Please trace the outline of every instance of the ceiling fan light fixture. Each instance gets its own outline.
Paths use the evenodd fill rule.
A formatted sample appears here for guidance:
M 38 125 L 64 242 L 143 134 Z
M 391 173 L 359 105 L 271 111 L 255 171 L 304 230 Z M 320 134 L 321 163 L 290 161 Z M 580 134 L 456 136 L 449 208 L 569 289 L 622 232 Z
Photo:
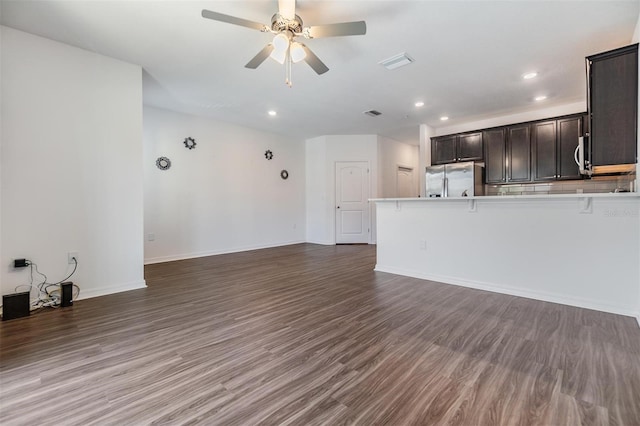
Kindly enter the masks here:
M 291 59 L 293 63 L 297 63 L 305 59 L 306 55 L 306 53 L 303 47 L 300 43 L 296 42 L 292 42 L 294 43 L 291 43 L 291 52 L 290 50 Z
M 286 59 L 286 55 L 287 51 L 286 50 L 282 51 L 274 50 L 273 51 L 270 55 L 271 58 L 277 62 L 283 65 Z
M 286 51 L 286 50 L 289 46 L 289 38 L 283 33 L 279 33 L 274 37 L 273 41 L 274 49 L 277 51 Z
M 274 49 L 270 55 L 270 57 L 280 64 L 284 64 L 290 44 L 289 38 L 283 33 L 278 33 L 274 38 L 272 42 Z

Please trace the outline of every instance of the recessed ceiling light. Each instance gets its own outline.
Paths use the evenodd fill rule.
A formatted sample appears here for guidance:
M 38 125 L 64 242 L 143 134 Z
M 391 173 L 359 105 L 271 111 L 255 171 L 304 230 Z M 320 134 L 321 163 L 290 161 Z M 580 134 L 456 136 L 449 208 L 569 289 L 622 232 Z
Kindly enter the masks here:
M 548 98 L 546 97 L 548 96 L 541 95 L 543 96 L 538 96 L 533 99 L 536 101 L 542 101 Z
M 415 107 L 420 107 L 424 106 L 424 102 L 420 101 L 419 101 L 415 103 Z
M 449 117 L 447 116 L 444 116 L 440 117 L 440 119 L 441 121 L 445 121 L 449 119 Z
M 269 112 L 268 110 L 268 115 L 272 116 L 276 116 L 277 114 L 278 113 L 274 110 L 270 110 Z
M 531 79 L 536 77 L 537 76 L 537 72 L 531 72 L 523 74 L 522 78 L 525 79 Z

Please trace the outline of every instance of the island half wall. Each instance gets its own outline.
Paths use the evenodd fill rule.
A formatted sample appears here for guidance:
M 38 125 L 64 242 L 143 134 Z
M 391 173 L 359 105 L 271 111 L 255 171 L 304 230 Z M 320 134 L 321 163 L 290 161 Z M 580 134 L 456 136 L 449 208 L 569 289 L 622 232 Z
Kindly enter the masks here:
M 376 270 L 440 282 L 637 317 L 640 325 L 640 198 L 637 193 L 583 194 L 426 199 L 375 199 L 377 216 L 377 259 Z

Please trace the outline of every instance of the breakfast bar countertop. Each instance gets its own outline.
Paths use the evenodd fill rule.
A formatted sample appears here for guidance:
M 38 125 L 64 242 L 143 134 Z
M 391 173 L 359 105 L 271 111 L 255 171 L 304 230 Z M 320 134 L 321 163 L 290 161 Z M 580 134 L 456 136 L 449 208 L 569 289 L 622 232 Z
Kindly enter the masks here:
M 433 197 L 429 198 L 425 197 L 405 198 L 373 198 L 369 200 L 375 202 L 398 201 L 408 202 L 419 201 L 441 201 L 445 200 L 450 201 L 481 200 L 493 201 L 494 200 L 502 201 L 509 200 L 545 200 L 575 198 L 636 198 L 640 197 L 640 193 L 636 192 L 598 192 L 596 193 L 561 193 L 551 194 L 529 195 L 502 195 L 480 196 L 458 197 Z

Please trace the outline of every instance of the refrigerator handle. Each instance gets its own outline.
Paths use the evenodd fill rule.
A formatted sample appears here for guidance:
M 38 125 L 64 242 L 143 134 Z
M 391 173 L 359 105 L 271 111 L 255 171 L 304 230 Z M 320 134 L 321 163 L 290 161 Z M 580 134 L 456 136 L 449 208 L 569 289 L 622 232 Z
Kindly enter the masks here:
M 448 178 L 444 177 L 446 178 L 443 178 L 443 197 L 448 197 Z

